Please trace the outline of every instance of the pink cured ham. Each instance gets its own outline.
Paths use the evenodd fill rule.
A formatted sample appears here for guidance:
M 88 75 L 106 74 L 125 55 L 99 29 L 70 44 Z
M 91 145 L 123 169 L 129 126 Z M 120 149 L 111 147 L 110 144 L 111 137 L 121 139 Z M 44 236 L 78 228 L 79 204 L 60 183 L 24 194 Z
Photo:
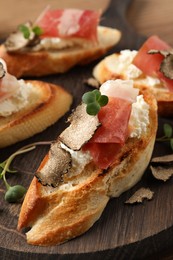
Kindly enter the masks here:
M 160 71 L 160 65 L 164 57 L 160 54 L 148 54 L 148 51 L 153 50 L 169 50 L 172 48 L 171 47 L 157 36 L 154 35 L 154 36 L 149 37 L 139 50 L 138 53 L 134 59 L 133 64 L 141 70 L 142 70 L 143 73 L 149 76 L 152 76 L 157 77 L 163 82 L 164 86 L 170 90 L 171 91 L 173 91 L 173 80 L 166 78 Z
M 38 26 L 42 28 L 43 32 L 42 37 L 50 37 L 69 38 L 73 37 L 82 38 L 91 41 L 97 41 L 97 27 L 99 22 L 100 16 L 100 12 L 96 11 L 87 10 L 71 9 L 66 9 L 64 10 L 45 10 L 41 16 L 40 14 L 40 16 L 35 23 Z
M 97 130 L 90 142 L 103 143 L 117 143 L 124 144 L 127 136 L 128 124 L 131 112 L 131 104 L 128 100 L 117 98 L 115 98 L 111 97 L 110 99 L 109 97 L 109 102 L 106 106 L 101 109 L 98 115 L 99 120 L 101 124 L 101 125 Z
M 131 104 L 128 100 L 124 99 L 115 98 L 111 97 L 107 105 L 100 110 L 98 116 L 100 121 L 102 125 L 99 127 L 94 135 L 88 143 L 84 145 L 83 150 L 86 151 L 90 151 L 90 153 L 93 158 L 93 160 L 98 167 L 102 169 L 106 169 L 115 161 L 117 153 L 119 152 L 122 146 L 125 142 L 128 136 L 128 124 L 131 111 Z
M 92 143 L 88 142 L 90 143 L 85 144 L 83 148 L 83 151 L 90 151 L 90 153 L 93 158 L 93 160 L 97 166 L 101 169 L 106 169 L 115 162 L 116 158 L 116 157 L 122 146 L 121 144 L 117 143 L 96 143 Z
M 167 50 L 171 48 L 168 44 L 163 41 L 157 36 L 153 35 L 147 39 L 139 50 L 136 56 L 133 61 L 133 64 L 139 68 L 141 70 L 147 75 L 152 76 L 156 76 L 156 75 L 159 70 L 161 61 L 163 60 L 163 56 L 160 54 L 148 54 L 148 51 L 153 50 Z

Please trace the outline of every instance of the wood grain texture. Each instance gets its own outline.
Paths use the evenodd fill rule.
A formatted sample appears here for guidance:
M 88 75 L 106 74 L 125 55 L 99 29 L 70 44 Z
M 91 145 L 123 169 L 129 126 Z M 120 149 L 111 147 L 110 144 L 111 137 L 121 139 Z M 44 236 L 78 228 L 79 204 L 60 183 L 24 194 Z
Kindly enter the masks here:
M 7 0 L 5 1 L 1 1 L 0 6 L 0 36 L 1 38 L 7 36 L 11 31 L 15 30 L 18 25 L 27 21 L 35 21 L 35 20 L 46 7 L 49 6 L 52 8 L 72 8 L 93 9 L 91 10 L 99 9 L 103 11 L 106 9 L 110 1 L 111 0 L 99 0 L 95 1 L 91 0 L 84 1 L 76 0 L 64 0 L 66 1 L 48 0 L 50 1 L 44 0 L 39 1 L 31 0 L 27 1 L 19 0 Z
M 173 209 L 172 205 L 173 189 L 173 178 L 165 183 L 156 180 L 152 177 L 150 169 L 148 167 L 141 181 L 133 188 L 125 193 L 119 198 L 111 200 L 108 204 L 101 217 L 87 233 L 60 246 L 44 247 L 31 246 L 26 244 L 25 234 L 16 231 L 18 216 L 21 205 L 20 203 L 11 205 L 4 201 L 4 194 L 5 190 L 2 181 L 0 184 L 0 254 L 2 260 L 24 260 L 38 259 L 47 260 L 58 259 L 62 260 L 95 259 L 102 259 L 106 260 L 119 259 L 150 259 L 164 259 L 164 255 L 167 249 L 173 247 Z M 126 12 L 131 0 L 112 0 L 110 6 L 105 13 L 101 24 L 118 28 L 122 30 L 123 36 L 120 43 L 110 51 L 112 53 L 121 49 L 128 48 L 135 49 L 139 48 L 145 38 L 136 33 L 126 20 Z M 42 80 L 61 85 L 72 93 L 74 97 L 73 109 L 80 102 L 82 94 L 91 89 L 82 83 L 86 79 L 91 76 L 93 67 L 97 63 L 95 62 L 85 67 L 76 67 L 65 74 L 40 78 Z M 20 172 L 9 176 L 8 180 L 11 185 L 19 183 L 28 187 L 39 164 L 49 148 L 47 145 L 43 147 L 39 147 L 25 155 L 16 157 L 12 166 Z M 58 135 L 66 126 L 65 121 L 67 114 L 55 124 L 40 134 L 22 142 L 5 149 L 1 149 L 0 157 L 0 161 L 2 161 L 13 152 L 24 145 L 33 142 L 43 140 L 54 140 Z M 127 205 L 123 203 L 140 187 L 149 187 L 154 193 L 153 201 L 146 201 L 142 204 L 138 205 Z M 153 156 L 172 153 L 168 143 L 163 144 L 156 143 Z M 160 118 L 158 136 L 163 135 L 163 123 L 169 123 L 173 125 L 172 119 Z
M 127 14 L 127 18 L 129 22 L 135 29 L 139 34 L 149 36 L 153 34 L 157 34 L 158 35 L 164 40 L 173 46 L 173 38 L 171 32 L 172 32 L 173 22 L 173 17 L 172 13 L 173 9 L 173 1 L 171 0 L 133 0 L 128 10 Z

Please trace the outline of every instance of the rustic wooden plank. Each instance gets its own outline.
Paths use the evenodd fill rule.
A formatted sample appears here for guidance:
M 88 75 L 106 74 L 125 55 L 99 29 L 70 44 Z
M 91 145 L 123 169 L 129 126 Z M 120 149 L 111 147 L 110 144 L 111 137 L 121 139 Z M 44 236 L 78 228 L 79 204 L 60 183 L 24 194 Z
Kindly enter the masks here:
M 17 260 L 24 259 L 28 260 L 35 259 L 40 259 L 44 260 L 51 259 L 56 259 L 65 260 L 70 259 L 74 260 L 81 259 L 134 259 L 145 258 L 162 251 L 172 246 L 173 236 L 173 207 L 171 207 L 173 194 L 173 178 L 164 184 L 158 181 L 154 180 L 148 168 L 141 181 L 133 188 L 125 193 L 119 198 L 111 200 L 108 204 L 100 219 L 94 225 L 90 230 L 83 235 L 59 246 L 47 247 L 30 246 L 26 242 L 24 233 L 16 231 L 18 216 L 21 205 L 20 203 L 11 205 L 4 201 L 4 187 L 1 181 L 0 186 L 0 251 L 1 259 Z M 109 8 L 106 12 L 102 24 L 118 28 L 124 33 L 120 43 L 111 52 L 117 51 L 124 48 L 128 48 L 137 49 L 145 39 L 136 33 L 126 22 L 125 15 L 130 0 L 112 0 Z M 74 95 L 74 100 L 73 107 L 80 103 L 82 94 L 90 88 L 83 85 L 83 80 L 91 76 L 93 66 L 97 63 L 95 62 L 85 67 L 77 67 L 62 75 L 57 75 L 41 78 L 41 80 L 47 81 L 61 85 L 68 90 Z M 21 171 L 9 177 L 10 184 L 20 183 L 28 187 L 34 173 L 42 159 L 48 150 L 48 147 L 38 147 L 37 149 L 23 156 L 18 156 L 14 162 L 13 167 Z M 65 127 L 65 120 L 68 114 L 66 114 L 60 121 L 43 132 L 29 139 L 5 149 L 1 149 L 0 157 L 0 161 L 4 160 L 7 156 L 23 145 L 33 142 L 43 140 L 53 140 Z M 154 191 L 154 197 L 152 201 L 139 205 L 135 205 L 129 206 L 124 203 L 134 191 L 143 186 L 148 187 Z M 166 144 L 158 144 L 155 145 L 154 155 L 160 155 L 171 152 L 170 147 Z M 164 121 L 173 125 L 172 120 L 161 118 L 159 121 L 159 135 L 161 135 Z

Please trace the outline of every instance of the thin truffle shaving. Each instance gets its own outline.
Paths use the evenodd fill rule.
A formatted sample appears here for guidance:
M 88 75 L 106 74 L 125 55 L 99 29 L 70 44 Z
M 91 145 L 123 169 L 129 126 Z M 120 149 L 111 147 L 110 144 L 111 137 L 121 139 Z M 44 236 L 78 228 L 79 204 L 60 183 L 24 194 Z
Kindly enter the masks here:
M 63 180 L 63 176 L 68 170 L 70 166 L 71 162 L 71 157 L 70 153 L 62 148 L 59 141 L 56 142 L 52 144 L 49 152 L 48 159 L 42 169 L 35 174 L 35 175 L 39 181 L 42 185 L 46 185 L 54 187 L 57 187 Z
M 124 203 L 129 204 L 142 203 L 144 199 L 151 200 L 153 198 L 154 192 L 149 189 L 150 188 L 141 188 L 139 189 Z
M 162 61 L 160 66 L 160 70 L 164 75 L 166 77 L 170 79 L 173 79 L 173 71 L 172 73 L 173 69 L 173 50 L 151 50 L 150 49 L 149 54 L 160 54 L 164 57 Z
M 151 165 L 150 167 L 152 174 L 155 178 L 159 180 L 166 181 L 173 175 L 173 154 L 169 154 L 169 155 L 162 156 L 153 158 L 151 161 Z
M 2 62 L 0 62 L 0 79 L 1 79 L 5 76 L 6 70 L 5 72 L 4 66 Z
M 79 105 L 69 118 L 68 121 L 72 124 L 68 127 L 60 134 L 59 139 L 59 140 L 72 150 L 80 150 L 83 145 L 91 139 L 97 129 L 100 125 L 99 119 L 98 118 L 96 114 L 96 116 L 92 116 L 86 113 L 86 106 L 83 102 L 81 105 Z

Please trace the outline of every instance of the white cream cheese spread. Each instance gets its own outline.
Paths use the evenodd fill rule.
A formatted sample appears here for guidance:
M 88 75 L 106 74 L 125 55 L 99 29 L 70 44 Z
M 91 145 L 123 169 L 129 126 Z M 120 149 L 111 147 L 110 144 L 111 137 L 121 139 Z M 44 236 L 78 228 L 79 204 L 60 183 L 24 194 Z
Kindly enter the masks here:
M 134 82 L 145 85 L 152 87 L 156 87 L 156 86 L 161 84 L 160 80 L 157 78 L 152 77 L 143 75 L 142 71 L 132 64 L 133 59 L 134 59 L 138 52 L 135 50 L 122 50 L 120 53 L 120 55 L 111 55 L 105 58 L 105 64 L 108 69 L 109 70 L 114 73 L 123 75 L 124 77 L 124 79 L 131 79 L 136 81 Z
M 45 38 L 41 39 L 40 43 L 35 46 L 31 48 L 30 47 L 31 51 L 49 50 L 59 50 L 66 49 L 74 47 L 80 47 L 78 46 L 85 48 L 90 47 L 94 45 L 94 43 L 90 41 L 78 38 L 63 39 L 61 38 L 55 37 L 51 37 L 49 38 Z
M 72 173 L 73 175 L 73 176 L 78 174 L 81 173 L 81 172 L 84 168 L 92 159 L 92 158 L 89 152 L 83 152 L 80 150 L 78 151 L 74 151 L 62 143 L 61 142 L 61 147 L 65 150 L 69 152 L 71 156 L 72 160 L 72 167 L 70 169 L 69 174 Z
M 35 91 L 31 83 L 25 83 L 24 80 L 19 80 L 19 89 L 10 97 L 0 102 L 0 116 L 7 117 L 17 112 L 25 107 L 28 103 L 29 102 L 28 99 L 30 95 L 33 91 Z
M 137 100 L 136 102 L 132 104 L 132 109 L 130 118 L 129 122 L 129 126 L 131 130 L 130 133 L 130 137 L 133 138 L 133 137 L 140 138 L 142 134 L 145 134 L 147 130 L 147 128 L 149 124 L 149 106 L 145 101 L 143 97 L 143 95 L 139 95 L 138 97 L 137 95 Z

